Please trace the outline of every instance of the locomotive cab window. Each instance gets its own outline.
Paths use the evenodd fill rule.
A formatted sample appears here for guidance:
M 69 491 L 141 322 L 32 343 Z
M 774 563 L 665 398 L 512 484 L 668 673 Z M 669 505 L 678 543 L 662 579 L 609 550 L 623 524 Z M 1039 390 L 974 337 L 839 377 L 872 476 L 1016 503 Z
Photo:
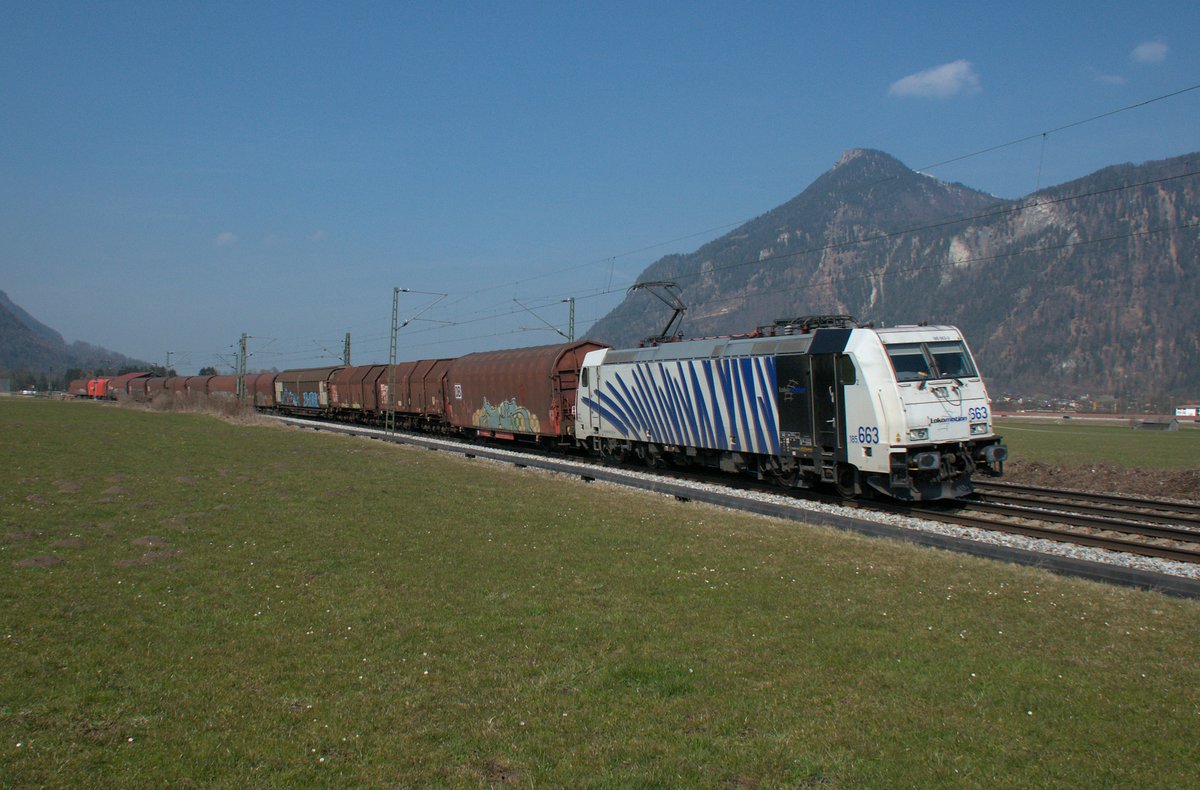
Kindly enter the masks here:
M 847 355 L 838 355 L 839 380 L 842 385 L 852 385 L 857 383 L 857 379 L 856 370 L 853 359 Z
M 970 378 L 978 375 L 970 356 L 962 342 L 958 341 L 943 341 L 945 342 L 896 344 L 887 346 L 887 352 L 898 382 L 906 382 L 953 378 Z
M 929 351 L 933 359 L 935 368 L 939 377 L 944 378 L 974 378 L 977 374 L 971 359 L 964 345 L 960 342 L 941 342 L 928 344 Z
M 887 352 L 895 373 L 898 382 L 908 382 L 926 380 L 932 377 L 932 372 L 921 344 L 897 344 L 887 346 Z
M 589 368 L 583 367 L 581 373 L 581 388 L 589 388 Z

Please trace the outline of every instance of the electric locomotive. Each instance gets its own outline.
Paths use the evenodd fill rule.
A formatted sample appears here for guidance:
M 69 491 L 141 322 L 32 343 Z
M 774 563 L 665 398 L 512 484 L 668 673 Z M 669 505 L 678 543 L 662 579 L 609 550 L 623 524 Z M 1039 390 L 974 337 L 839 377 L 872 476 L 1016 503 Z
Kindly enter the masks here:
M 994 432 L 987 391 L 960 331 L 952 326 L 905 326 L 883 329 L 856 325 L 849 316 L 822 316 L 782 321 L 749 337 L 689 340 L 633 349 L 600 349 L 586 354 L 580 375 L 575 437 L 595 453 L 618 460 L 633 455 L 650 463 L 697 464 L 750 473 L 796 488 L 829 483 L 845 496 L 876 492 L 907 501 L 955 498 L 970 494 L 972 474 L 1001 475 L 1008 450 Z

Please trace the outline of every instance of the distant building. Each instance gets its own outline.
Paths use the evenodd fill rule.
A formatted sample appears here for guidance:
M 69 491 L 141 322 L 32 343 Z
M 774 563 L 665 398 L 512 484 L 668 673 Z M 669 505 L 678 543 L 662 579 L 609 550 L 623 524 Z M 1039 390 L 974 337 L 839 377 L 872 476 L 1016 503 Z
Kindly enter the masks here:
M 1195 417 L 1200 416 L 1200 405 L 1186 405 L 1176 407 L 1175 412 L 1175 417 Z

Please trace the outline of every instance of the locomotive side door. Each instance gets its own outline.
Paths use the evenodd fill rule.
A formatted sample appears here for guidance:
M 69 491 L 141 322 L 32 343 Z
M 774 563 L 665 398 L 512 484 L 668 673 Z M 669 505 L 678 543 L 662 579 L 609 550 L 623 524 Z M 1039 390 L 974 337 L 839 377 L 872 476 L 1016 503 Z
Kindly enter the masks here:
M 582 368 L 580 393 L 589 396 L 594 402 L 596 398 L 595 393 L 600 390 L 600 366 Z M 601 415 L 599 409 L 587 407 L 591 429 L 593 433 L 599 433 L 601 426 Z
M 809 350 L 812 370 L 812 398 L 816 444 L 822 448 L 823 467 L 834 460 L 845 461 L 847 457 L 845 443 L 845 407 L 842 388 L 841 361 L 853 330 L 848 328 L 822 328 L 815 331 Z M 853 374 L 848 371 L 847 375 L 853 384 Z
M 836 452 L 842 449 L 843 445 L 841 425 L 843 421 L 844 409 L 841 400 L 841 388 L 838 379 L 837 354 L 830 353 L 811 355 L 812 375 L 812 398 L 816 444 L 828 452 Z
M 776 359 L 777 372 L 780 431 L 786 445 L 806 454 L 811 452 L 813 440 L 812 388 L 811 383 L 810 358 L 806 355 L 797 354 L 780 356 Z

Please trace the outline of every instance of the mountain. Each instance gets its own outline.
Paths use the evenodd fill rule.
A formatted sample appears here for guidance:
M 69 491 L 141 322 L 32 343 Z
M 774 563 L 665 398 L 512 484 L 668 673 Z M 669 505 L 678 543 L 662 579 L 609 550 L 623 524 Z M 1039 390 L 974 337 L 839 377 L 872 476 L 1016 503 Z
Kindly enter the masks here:
M 40 379 L 64 386 L 67 371 L 73 369 L 89 372 L 113 372 L 123 369 L 150 368 L 149 363 L 133 359 L 101 347 L 78 341 L 68 345 L 58 332 L 43 324 L 13 302 L 4 291 L 0 291 L 0 369 L 21 374 L 21 380 L 33 378 L 31 374 L 37 374 Z
M 1005 200 L 912 171 L 896 159 L 879 151 L 852 150 L 795 198 L 688 254 L 668 255 L 645 269 L 638 281 L 675 281 L 688 308 L 683 330 L 690 336 L 741 333 L 778 319 L 805 315 L 846 313 L 882 325 L 921 322 L 956 324 L 964 330 L 994 393 L 1110 396 L 1193 396 L 1200 391 L 1200 257 L 1196 228 L 1200 220 L 1200 153 L 1142 165 L 1122 164 L 1017 200 Z M 587 336 L 624 346 L 659 333 L 669 317 L 658 301 L 635 292 L 591 329 Z

